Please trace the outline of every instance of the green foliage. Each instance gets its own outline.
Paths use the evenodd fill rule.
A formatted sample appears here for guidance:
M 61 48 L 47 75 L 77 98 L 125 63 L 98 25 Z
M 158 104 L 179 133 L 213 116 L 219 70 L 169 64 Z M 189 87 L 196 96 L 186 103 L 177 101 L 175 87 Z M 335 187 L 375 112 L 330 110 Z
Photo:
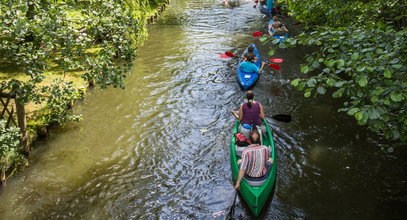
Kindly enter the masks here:
M 288 0 L 283 3 L 288 6 L 291 15 L 295 16 L 297 20 L 306 23 L 306 28 L 313 31 L 309 33 L 302 33 L 294 39 L 289 39 L 284 43 L 289 46 L 299 44 L 315 48 L 314 52 L 306 57 L 306 64 L 302 64 L 300 68 L 301 73 L 308 74 L 303 78 L 293 80 L 291 84 L 300 90 L 304 90 L 304 97 L 323 95 L 329 92 L 333 98 L 342 98 L 345 106 L 338 111 L 346 112 L 357 120 L 360 125 L 367 125 L 371 130 L 375 131 L 389 139 L 396 140 L 402 145 L 407 142 L 407 115 L 405 111 L 407 106 L 406 57 L 407 30 L 403 29 L 406 23 L 405 2 L 397 0 L 354 0 Z
M 295 16 L 297 20 L 305 22 L 309 25 L 327 25 L 331 27 L 340 27 L 356 25 L 377 24 L 383 25 L 389 23 L 389 22 L 396 27 L 402 27 L 405 23 L 406 16 L 405 13 L 405 1 L 397 0 L 372 0 L 368 1 L 364 0 L 288 0 L 284 2 L 289 5 L 290 13 Z
M 46 89 L 50 91 L 47 101 L 47 107 L 46 113 L 41 116 L 45 119 L 43 120 L 46 124 L 57 123 L 62 123 L 67 120 L 74 121 L 78 121 L 82 118 L 77 115 L 73 115 L 69 114 L 66 110 L 70 108 L 74 100 L 79 99 L 81 96 L 79 92 L 75 89 L 72 82 L 66 82 L 58 78 L 53 81 L 51 87 Z
M 84 71 L 82 77 L 89 82 L 98 85 L 102 88 L 109 86 L 124 88 L 124 81 L 132 60 L 135 58 L 135 48 L 144 39 L 145 25 L 145 19 L 144 15 L 149 9 L 149 0 L 96 0 L 92 1 L 82 0 L 67 0 L 63 1 L 45 0 L 2 0 L 0 4 L 0 57 L 6 62 L 14 64 L 24 71 L 30 78 L 26 81 L 11 80 L 1 82 L 1 90 L 10 92 L 18 97 L 19 101 L 25 103 L 31 101 L 38 103 L 46 103 L 52 112 L 46 116 L 48 122 L 61 122 L 67 119 L 79 119 L 66 115 L 67 103 L 71 103 L 72 99 L 78 98 L 78 91 L 73 87 L 71 82 L 65 81 L 65 75 L 72 71 Z M 61 71 L 64 75 L 50 86 L 45 83 L 46 77 L 45 73 L 52 67 Z M 99 48 L 92 53 L 88 52 L 94 48 Z M 53 67 L 56 63 L 57 67 Z
M 373 28 L 342 28 L 341 29 L 322 28 L 308 34 L 303 34 L 298 37 L 300 44 L 314 46 L 319 42 L 323 45 L 306 58 L 307 63 L 301 67 L 301 73 L 313 73 L 307 78 L 293 80 L 292 85 L 302 90 L 305 89 L 304 96 L 321 95 L 325 94 L 327 90 L 331 91 L 334 98 L 346 97 L 349 99 L 340 110 L 354 116 L 360 125 L 367 125 L 372 131 L 379 131 L 387 138 L 395 140 L 407 141 L 407 83 L 406 79 L 407 63 L 406 53 L 407 49 L 407 31 L 396 31 L 390 28 L 384 30 Z
M 26 159 L 22 153 L 20 145 L 20 135 L 19 128 L 13 127 L 9 128 L 5 128 L 6 121 L 0 119 L 0 163 L 1 181 L 4 181 L 6 172 L 9 168 L 13 167 L 17 167 L 22 165 L 26 163 Z

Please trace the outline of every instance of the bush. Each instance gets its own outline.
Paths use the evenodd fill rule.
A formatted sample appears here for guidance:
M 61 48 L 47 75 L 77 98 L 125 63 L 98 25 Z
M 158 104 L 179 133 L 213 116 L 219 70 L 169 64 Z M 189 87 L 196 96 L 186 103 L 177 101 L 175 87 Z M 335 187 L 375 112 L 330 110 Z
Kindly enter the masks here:
M 4 182 L 6 173 L 10 168 L 14 167 L 18 167 L 26 163 L 26 160 L 23 154 L 20 144 L 20 129 L 16 127 L 6 128 L 6 120 L 0 120 L 0 168 L 1 176 L 0 180 Z

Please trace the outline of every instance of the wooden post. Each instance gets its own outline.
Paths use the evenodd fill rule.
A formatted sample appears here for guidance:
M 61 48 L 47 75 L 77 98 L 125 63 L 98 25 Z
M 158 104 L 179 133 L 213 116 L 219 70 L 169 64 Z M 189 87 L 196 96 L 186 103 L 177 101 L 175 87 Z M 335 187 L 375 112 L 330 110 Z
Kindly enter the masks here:
M 27 154 L 28 156 L 29 151 L 30 151 L 28 143 L 27 132 L 26 116 L 25 107 L 23 103 L 22 105 L 16 97 L 15 101 L 17 116 L 18 120 L 18 124 L 20 128 L 21 134 L 22 146 L 24 150 Z

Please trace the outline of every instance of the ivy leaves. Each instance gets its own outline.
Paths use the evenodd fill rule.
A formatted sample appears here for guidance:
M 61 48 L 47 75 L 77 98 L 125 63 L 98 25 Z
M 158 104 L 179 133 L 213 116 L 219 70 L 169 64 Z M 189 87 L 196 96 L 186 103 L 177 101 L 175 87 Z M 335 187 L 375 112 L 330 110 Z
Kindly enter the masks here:
M 300 70 L 302 74 L 310 74 L 309 78 L 292 80 L 291 84 L 300 90 L 304 90 L 304 97 L 310 97 L 314 95 L 322 95 L 330 90 L 333 98 L 347 97 L 348 101 L 344 103 L 344 108 L 338 109 L 355 117 L 359 124 L 368 126 L 371 130 L 379 132 L 389 139 L 407 141 L 407 115 L 405 111 L 407 107 L 407 84 L 405 75 L 407 71 L 407 58 L 403 55 L 407 49 L 407 30 L 396 31 L 391 29 L 381 30 L 371 27 L 359 28 L 355 27 L 346 29 L 340 28 L 321 28 L 307 35 L 301 35 L 297 38 L 300 44 L 317 46 L 321 43 L 316 52 L 306 58 L 306 64 L 301 65 Z

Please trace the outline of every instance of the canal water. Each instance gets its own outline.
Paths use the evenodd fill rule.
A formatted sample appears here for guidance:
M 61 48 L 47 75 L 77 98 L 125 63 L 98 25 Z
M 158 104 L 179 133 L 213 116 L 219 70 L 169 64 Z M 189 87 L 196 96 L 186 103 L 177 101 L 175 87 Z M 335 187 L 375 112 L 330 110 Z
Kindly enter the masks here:
M 203 219 L 222 218 L 230 207 L 234 196 L 229 161 L 229 144 L 234 118 L 229 112 L 243 102 L 244 92 L 240 90 L 236 80 L 236 59 L 221 59 L 217 55 L 229 51 L 240 55 L 248 44 L 255 43 L 262 54 L 266 54 L 271 45 L 263 45 L 251 36 L 252 32 L 265 30 L 267 20 L 252 7 L 253 3 L 244 2 L 237 8 L 225 8 L 218 1 L 202 0 L 173 0 L 157 24 L 151 25 L 147 42 L 138 51 L 132 74 L 127 77 L 126 89 L 91 90 L 84 101 L 75 106 L 74 111 L 83 115 L 84 120 L 54 129 L 46 139 L 38 142 L 31 158 L 31 166 L 9 180 L 8 185 L 0 194 L 0 219 Z M 256 100 L 263 104 L 267 114 L 291 114 L 294 118 L 290 124 L 270 120 L 274 132 L 279 165 L 275 194 L 263 212 L 260 218 L 271 219 L 382 219 L 388 217 L 400 220 L 406 212 L 406 153 L 396 151 L 393 155 L 380 151 L 383 141 L 356 124 L 352 118 L 335 110 L 341 105 L 328 97 L 308 99 L 289 85 L 290 80 L 300 77 L 299 68 L 308 49 L 304 48 L 278 50 L 274 57 L 285 59 L 280 72 L 266 68 L 255 88 Z M 238 197 L 235 217 L 242 219 L 253 218 L 242 199 Z M 301 27 L 292 25 L 293 21 L 286 18 L 291 34 L 301 31 Z

